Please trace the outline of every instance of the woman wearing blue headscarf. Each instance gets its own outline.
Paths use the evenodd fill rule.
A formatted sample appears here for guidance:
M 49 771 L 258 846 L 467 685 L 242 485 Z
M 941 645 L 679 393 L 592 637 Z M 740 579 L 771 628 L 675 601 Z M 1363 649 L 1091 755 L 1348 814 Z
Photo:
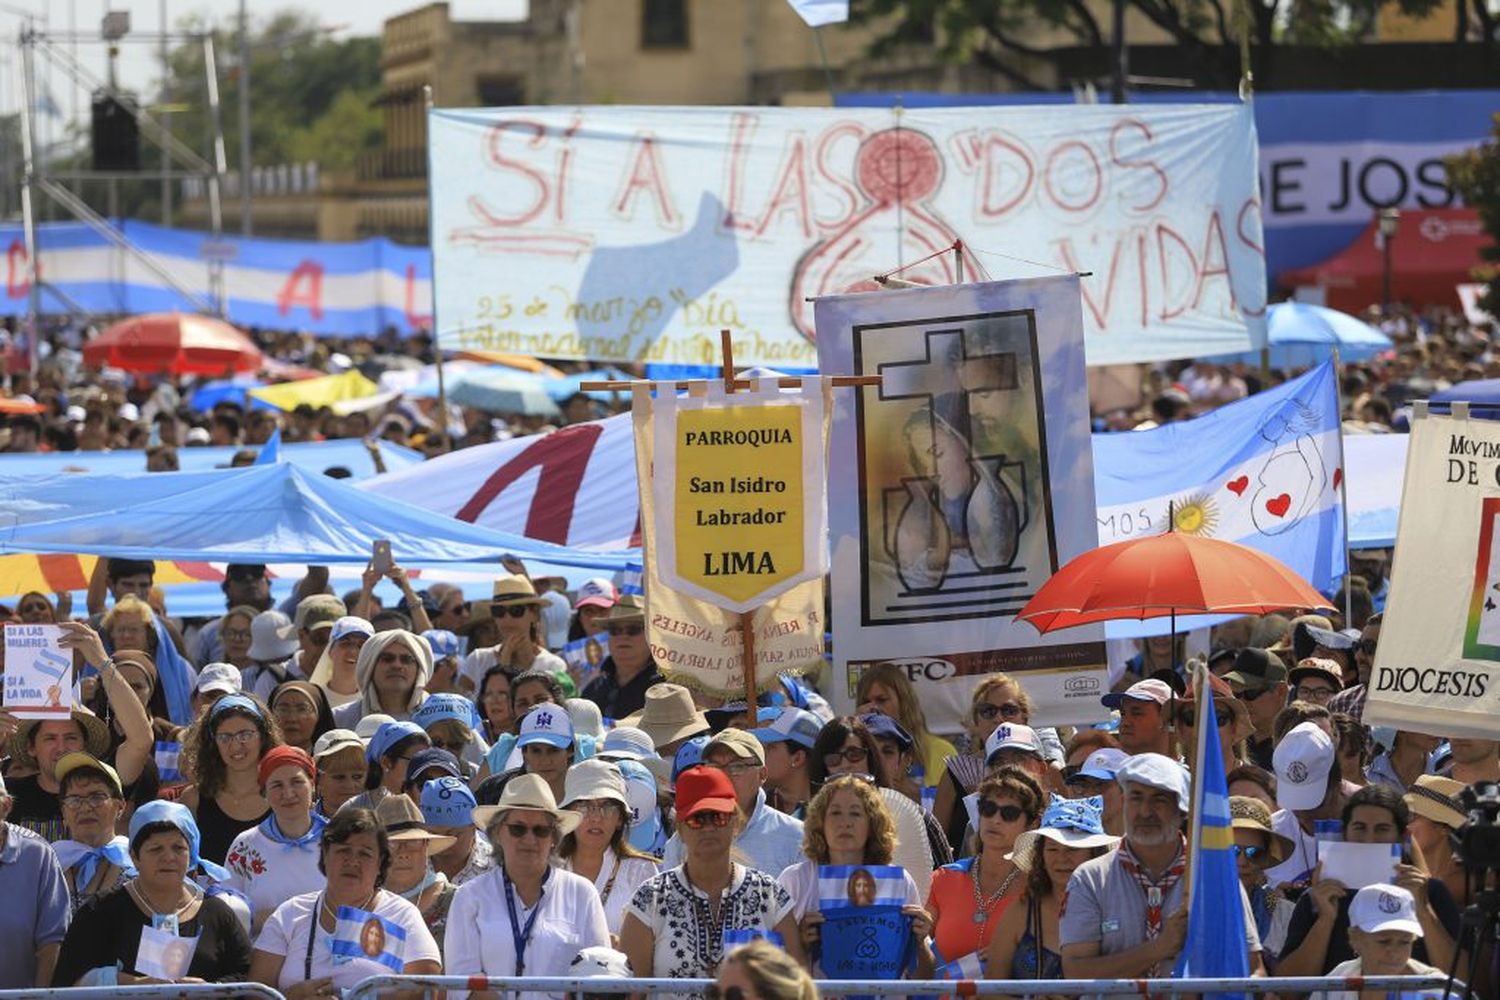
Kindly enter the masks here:
M 200 867 L 213 879 L 223 879 L 228 873 L 199 856 L 199 832 L 191 812 L 183 805 L 157 800 L 138 807 L 129 825 L 130 856 L 138 873 L 117 890 L 86 904 L 76 915 L 63 942 L 53 980 L 54 987 L 81 985 L 125 985 L 155 982 L 234 982 L 246 979 L 251 955 L 250 938 L 232 908 L 220 898 L 209 895 L 187 878 L 190 871 Z

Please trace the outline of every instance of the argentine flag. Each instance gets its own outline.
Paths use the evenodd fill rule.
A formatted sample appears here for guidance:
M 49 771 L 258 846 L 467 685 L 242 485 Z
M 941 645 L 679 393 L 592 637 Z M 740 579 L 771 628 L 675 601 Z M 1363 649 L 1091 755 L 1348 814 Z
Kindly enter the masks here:
M 643 565 L 635 563 L 626 563 L 623 570 L 619 590 L 620 596 L 633 595 L 643 595 Z
M 826 912 L 843 908 L 883 905 L 902 906 L 906 901 L 905 874 L 903 867 L 890 865 L 823 865 L 818 868 L 820 911 Z
M 384 965 L 397 973 L 403 972 L 406 931 L 399 925 L 368 911 L 348 906 L 339 906 L 336 915 L 335 935 L 331 943 L 331 949 L 336 965 L 356 959 L 363 959 Z
M 1213 695 L 1205 674 L 1201 689 L 1198 719 L 1211 724 L 1199 725 L 1194 788 L 1195 841 L 1189 845 L 1191 870 L 1188 933 L 1174 973 L 1174 978 L 1242 978 L 1249 975 L 1244 914 L 1226 780 L 1217 726 L 1211 722 L 1215 717 Z M 1204 995 L 1222 1000 L 1245 1000 L 1242 993 Z
M 1099 546 L 1165 531 L 1170 504 L 1176 531 L 1238 542 L 1275 556 L 1321 591 L 1330 592 L 1345 572 L 1341 491 L 1344 466 L 1336 386 L 1337 375 L 1329 361 L 1296 379 L 1193 419 L 1145 431 L 1092 435 Z
M 943 961 L 940 956 L 935 971 L 935 978 L 942 980 L 978 980 L 986 977 L 986 964 L 981 952 L 976 951 L 960 957 L 950 962 Z

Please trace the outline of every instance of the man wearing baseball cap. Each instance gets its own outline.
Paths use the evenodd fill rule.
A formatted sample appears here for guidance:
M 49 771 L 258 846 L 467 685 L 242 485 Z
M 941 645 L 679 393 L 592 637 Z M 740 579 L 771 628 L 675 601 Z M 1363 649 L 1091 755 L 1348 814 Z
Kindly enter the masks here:
M 1339 820 L 1345 801 L 1335 744 L 1328 732 L 1315 722 L 1302 722 L 1285 733 L 1273 753 L 1273 770 L 1277 779 L 1276 796 L 1279 809 L 1273 816 L 1273 831 L 1291 839 L 1295 847 L 1290 859 L 1266 871 L 1271 887 L 1304 885 L 1311 879 L 1317 860 L 1315 825 L 1318 820 Z
M 1069 797 L 1101 797 L 1103 801 L 1102 821 L 1106 831 L 1115 836 L 1122 836 L 1124 829 L 1123 800 L 1120 787 L 1116 780 L 1117 774 L 1129 757 L 1124 751 L 1111 747 L 1103 747 L 1091 753 L 1079 767 L 1065 779 Z
M 328 644 L 334 622 L 348 614 L 344 601 L 331 594 L 314 594 L 304 598 L 297 604 L 293 618 L 299 646 L 294 672 L 304 678 L 311 678 L 318 662 Z
M 1287 703 L 1289 690 L 1287 668 L 1280 658 L 1264 649 L 1246 646 L 1235 655 L 1233 668 L 1222 676 L 1235 697 L 1244 703 L 1249 713 L 1252 732 L 1246 743 L 1250 762 L 1268 770 L 1272 769 L 1272 754 L 1275 746 L 1274 731 L 1274 718 Z
M 1117 850 L 1082 863 L 1073 873 L 1067 887 L 1067 906 L 1061 920 L 1059 936 L 1064 973 L 1068 979 L 1156 978 L 1169 976 L 1186 937 L 1188 912 L 1183 878 L 1187 864 L 1183 831 L 1191 802 L 1191 781 L 1185 768 L 1165 755 L 1144 752 L 1123 763 L 1116 777 L 1124 796 L 1125 834 Z M 1247 897 L 1241 888 L 1246 947 L 1251 974 L 1264 974 L 1261 945 Z
M 776 811 L 768 805 L 763 785 L 766 775 L 766 748 L 755 735 L 741 729 L 728 729 L 714 736 L 704 748 L 703 765 L 725 773 L 733 787 L 737 804 L 747 819 L 734 844 L 749 857 L 751 866 L 764 872 L 779 872 L 804 858 L 802 851 L 803 826 L 800 820 Z M 663 871 L 682 863 L 682 843 L 675 834 L 667 843 L 662 864 Z
M 808 769 L 811 751 L 822 728 L 822 722 L 812 713 L 793 707 L 770 707 L 760 709 L 757 716 L 758 726 L 752 732 L 764 745 L 766 765 L 765 787 L 768 803 L 774 808 L 799 820 L 804 818 L 806 805 L 813 794 Z
M 1135 683 L 1123 692 L 1114 692 L 1104 695 L 1101 700 L 1106 707 L 1119 710 L 1120 722 L 1117 735 L 1122 749 L 1129 755 L 1153 753 L 1171 757 L 1172 753 L 1168 712 L 1167 707 L 1174 697 L 1173 689 L 1163 681 L 1152 678 Z

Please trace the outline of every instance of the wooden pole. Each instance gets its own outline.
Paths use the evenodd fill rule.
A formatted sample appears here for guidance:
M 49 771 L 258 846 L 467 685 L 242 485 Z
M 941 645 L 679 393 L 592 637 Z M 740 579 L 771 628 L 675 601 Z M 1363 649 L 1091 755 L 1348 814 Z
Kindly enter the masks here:
M 742 641 L 742 665 L 747 711 L 752 729 L 755 725 L 757 697 L 756 665 L 753 618 L 754 612 L 739 613 L 739 629 Z M 721 373 L 726 395 L 733 394 L 740 385 L 748 388 L 748 382 L 741 382 L 735 379 L 731 330 L 720 329 L 721 351 Z

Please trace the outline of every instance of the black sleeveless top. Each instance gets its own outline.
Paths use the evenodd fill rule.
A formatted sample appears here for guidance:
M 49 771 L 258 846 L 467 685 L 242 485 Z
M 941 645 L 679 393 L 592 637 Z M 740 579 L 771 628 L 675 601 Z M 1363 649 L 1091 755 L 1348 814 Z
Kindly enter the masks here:
M 202 858 L 223 865 L 232 842 L 242 832 L 257 826 L 272 814 L 269 808 L 261 815 L 251 820 L 237 820 L 225 814 L 211 795 L 200 798 L 195 819 L 200 832 L 200 854 Z

